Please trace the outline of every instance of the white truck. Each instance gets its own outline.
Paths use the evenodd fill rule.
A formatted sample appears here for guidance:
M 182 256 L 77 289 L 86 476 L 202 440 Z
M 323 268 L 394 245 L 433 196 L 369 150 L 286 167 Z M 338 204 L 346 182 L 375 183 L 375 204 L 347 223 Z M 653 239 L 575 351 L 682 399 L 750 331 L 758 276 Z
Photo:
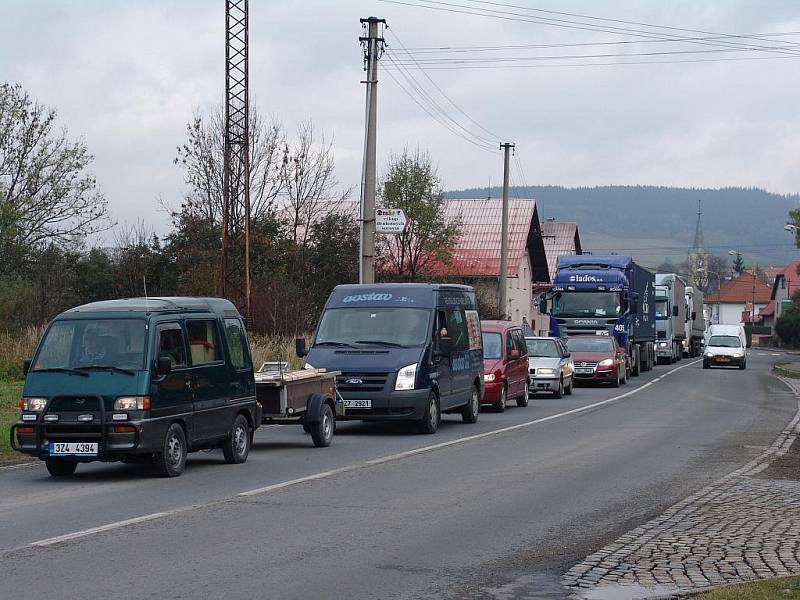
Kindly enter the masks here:
M 684 357 L 696 357 L 701 355 L 704 342 L 704 337 L 706 326 L 706 321 L 703 292 L 691 286 L 685 287 L 686 319 L 685 325 L 686 333 L 684 340 L 682 341 Z
M 655 279 L 656 331 L 657 335 L 656 348 L 656 358 L 658 362 L 674 363 L 683 357 L 683 341 L 686 337 L 686 319 L 685 282 L 676 273 L 656 273 Z

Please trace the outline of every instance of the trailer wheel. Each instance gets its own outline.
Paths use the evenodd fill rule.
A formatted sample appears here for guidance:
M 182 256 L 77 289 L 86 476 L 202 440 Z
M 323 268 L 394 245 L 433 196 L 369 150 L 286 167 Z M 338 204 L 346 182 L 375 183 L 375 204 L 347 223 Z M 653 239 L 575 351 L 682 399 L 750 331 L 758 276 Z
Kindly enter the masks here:
M 311 436 L 315 447 L 326 447 L 330 445 L 333 438 L 335 426 L 333 412 L 329 404 L 325 403 L 322 408 L 322 414 L 318 422 L 309 424 Z

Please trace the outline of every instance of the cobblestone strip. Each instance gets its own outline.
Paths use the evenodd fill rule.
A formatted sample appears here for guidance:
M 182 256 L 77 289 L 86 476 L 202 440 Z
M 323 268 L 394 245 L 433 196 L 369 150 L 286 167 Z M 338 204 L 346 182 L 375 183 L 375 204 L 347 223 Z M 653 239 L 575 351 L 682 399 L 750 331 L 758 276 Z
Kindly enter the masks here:
M 623 585 L 638 590 L 632 597 L 647 597 L 646 590 L 682 592 L 718 585 L 776 576 L 784 576 L 800 573 L 800 482 L 756 478 L 752 476 L 767 468 L 771 462 L 788 451 L 800 432 L 800 403 L 795 417 L 770 446 L 756 459 L 669 508 L 662 515 L 631 531 L 574 566 L 562 577 L 562 584 L 577 598 L 601 597 L 602 587 L 617 587 L 614 597 L 625 597 Z M 780 379 L 800 398 L 800 381 Z

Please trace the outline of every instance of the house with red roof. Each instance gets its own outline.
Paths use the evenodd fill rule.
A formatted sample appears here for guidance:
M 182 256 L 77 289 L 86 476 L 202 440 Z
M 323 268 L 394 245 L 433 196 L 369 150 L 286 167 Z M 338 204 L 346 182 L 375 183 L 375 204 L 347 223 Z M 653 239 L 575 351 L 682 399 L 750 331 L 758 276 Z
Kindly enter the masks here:
M 751 272 L 746 271 L 731 279 L 723 282 L 720 288 L 714 293 L 705 298 L 705 304 L 711 308 L 711 323 L 732 324 L 749 323 L 753 313 L 757 322 L 759 318 L 759 314 L 770 302 L 772 294 L 772 289 Z
M 501 312 L 496 305 L 499 293 L 502 200 L 495 198 L 482 199 L 447 199 L 445 203 L 445 216 L 448 221 L 461 221 L 462 235 L 453 252 L 451 264 L 438 266 L 436 274 L 452 280 L 463 281 L 474 286 L 484 307 L 491 305 L 496 313 Z M 545 328 L 544 320 L 538 312 L 536 293 L 541 286 L 547 286 L 551 280 L 541 226 L 535 201 L 531 199 L 511 199 L 509 207 L 509 231 L 507 297 L 506 316 L 518 323 L 527 322 L 534 331 Z
M 553 219 L 549 219 L 541 223 L 542 237 L 548 264 L 548 271 L 552 282 L 556 269 L 557 260 L 559 256 L 570 255 L 579 255 L 583 253 L 577 223 L 569 222 L 557 222 Z
M 775 323 L 791 299 L 793 295 L 800 291 L 800 274 L 797 273 L 800 268 L 800 261 L 793 261 L 776 274 L 773 282 L 770 301 L 767 305 L 761 312 L 764 321 L 763 325 L 773 327 Z

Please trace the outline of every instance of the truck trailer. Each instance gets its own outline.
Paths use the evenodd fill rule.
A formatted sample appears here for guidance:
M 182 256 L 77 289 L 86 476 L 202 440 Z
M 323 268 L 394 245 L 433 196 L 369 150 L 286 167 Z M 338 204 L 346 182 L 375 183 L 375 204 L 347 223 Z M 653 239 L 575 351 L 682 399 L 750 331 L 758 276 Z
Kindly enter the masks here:
M 655 303 L 657 339 L 656 348 L 656 357 L 659 362 L 675 363 L 683 357 L 683 343 L 686 338 L 686 331 L 687 309 L 686 304 L 685 283 L 676 273 L 656 273 L 655 278 Z
M 704 299 L 703 292 L 691 286 L 687 286 L 685 294 L 686 302 L 686 337 L 683 342 L 684 356 L 689 357 L 696 357 L 701 355 L 704 342 L 704 337 L 706 326 Z
M 656 322 L 655 317 L 655 279 L 653 273 L 637 264 L 631 257 L 618 255 L 559 256 L 551 294 L 540 297 L 540 311 L 550 314 L 550 336 L 565 338 L 581 335 L 613 335 L 621 347 L 626 350 L 629 371 L 634 376 L 651 369 L 655 363 Z

